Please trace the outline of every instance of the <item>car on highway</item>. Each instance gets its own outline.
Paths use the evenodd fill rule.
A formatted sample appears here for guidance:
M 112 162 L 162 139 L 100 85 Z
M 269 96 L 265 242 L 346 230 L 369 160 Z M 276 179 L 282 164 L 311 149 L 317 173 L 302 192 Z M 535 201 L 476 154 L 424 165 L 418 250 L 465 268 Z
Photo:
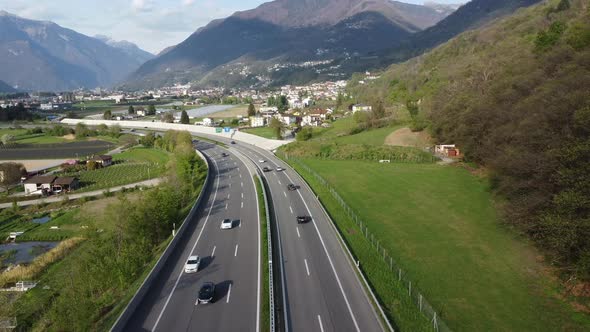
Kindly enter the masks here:
M 287 187 L 287 188 L 289 191 L 293 191 L 299 189 L 300 187 L 300 186 L 292 184 L 288 184 Z
M 261 159 L 259 159 L 259 163 L 265 163 L 266 161 L 267 160 Z
M 222 155 L 222 157 L 227 157 L 228 155 L 228 154 L 224 152 L 220 155 Z
M 232 140 L 230 143 L 232 144 L 236 144 L 236 142 Z
M 185 265 L 184 269 L 185 273 L 193 273 L 198 272 L 201 260 L 199 256 L 195 255 L 191 256 L 190 256 L 185 264 Z
M 262 172 L 269 172 L 272 170 L 270 168 L 265 166 L 262 170 L 264 171 Z
M 297 216 L 297 223 L 299 224 L 306 223 L 310 221 L 311 221 L 311 217 L 309 216 Z
M 233 221 L 230 219 L 223 219 L 221 223 L 221 229 L 223 230 L 228 229 L 232 229 L 233 227 Z
M 198 293 L 197 302 L 197 304 L 204 303 L 204 304 L 208 303 L 212 303 L 214 298 L 215 292 L 215 284 L 212 282 L 205 282 L 201 287 Z
M 284 171 L 284 168 L 283 168 L 279 166 L 279 167 L 276 168 L 276 170 L 277 172 Z

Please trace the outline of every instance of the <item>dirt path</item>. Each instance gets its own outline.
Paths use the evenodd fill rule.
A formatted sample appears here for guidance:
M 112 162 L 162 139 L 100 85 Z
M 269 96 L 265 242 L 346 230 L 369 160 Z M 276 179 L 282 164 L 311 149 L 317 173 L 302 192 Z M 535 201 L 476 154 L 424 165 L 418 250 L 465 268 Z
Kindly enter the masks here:
M 432 145 L 430 135 L 426 131 L 418 132 L 413 132 L 408 128 L 402 128 L 395 131 L 386 137 L 385 141 L 385 145 L 398 146 L 414 147 L 421 148 L 427 147 Z

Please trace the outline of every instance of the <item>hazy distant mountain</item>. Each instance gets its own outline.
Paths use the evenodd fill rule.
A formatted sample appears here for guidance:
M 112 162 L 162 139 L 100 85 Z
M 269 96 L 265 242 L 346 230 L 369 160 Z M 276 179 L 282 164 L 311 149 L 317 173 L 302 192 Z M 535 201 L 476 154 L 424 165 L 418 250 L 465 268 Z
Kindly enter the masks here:
M 136 59 L 142 64 L 147 61 L 155 57 L 156 56 L 140 48 L 135 44 L 125 40 L 121 41 L 116 41 L 107 36 L 101 35 L 96 35 L 95 38 L 100 40 L 104 42 L 108 45 L 116 48 L 121 50 L 130 56 Z
M 285 72 L 282 67 L 288 68 L 294 64 L 301 65 L 309 61 L 323 61 L 339 65 L 333 60 L 343 57 L 351 57 L 357 54 L 367 54 L 386 48 L 416 32 L 435 24 L 444 18 L 445 14 L 433 8 L 386 0 L 276 0 L 262 5 L 255 9 L 236 13 L 227 19 L 215 20 L 205 27 L 199 29 L 183 42 L 160 53 L 158 57 L 145 63 L 125 83 L 126 89 L 154 87 L 181 82 L 200 82 L 206 84 L 216 84 L 233 85 L 233 80 L 242 84 L 274 81 Z M 304 70 L 297 73 L 305 80 L 307 76 Z M 313 65 L 306 70 L 321 70 Z
M 13 87 L 9 85 L 5 82 L 0 80 L 0 93 L 13 93 L 17 91 L 17 90 L 13 88 Z
M 438 12 L 446 16 L 450 15 L 451 14 L 463 5 L 464 3 L 447 4 L 443 4 L 435 2 L 424 2 L 424 6 L 429 7 L 434 9 Z
M 22 18 L 0 10 L 0 77 L 10 85 L 15 86 L 22 90 L 68 90 L 81 87 L 91 88 L 99 86 L 109 86 L 121 80 L 141 65 L 142 61 L 129 55 L 123 51 L 94 38 L 86 36 L 48 21 L 36 21 Z

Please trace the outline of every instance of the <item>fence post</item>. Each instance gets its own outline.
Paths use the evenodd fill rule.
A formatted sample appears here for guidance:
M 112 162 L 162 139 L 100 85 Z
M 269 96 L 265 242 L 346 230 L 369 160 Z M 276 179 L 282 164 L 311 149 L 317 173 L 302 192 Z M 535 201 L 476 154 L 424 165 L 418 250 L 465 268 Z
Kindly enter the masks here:
M 423 299 L 422 294 L 419 294 L 419 307 L 421 313 L 422 311 L 422 301 Z
M 399 268 L 398 271 L 398 281 L 401 281 L 401 268 Z
M 409 295 L 411 298 L 411 285 L 412 285 L 411 281 L 409 281 Z

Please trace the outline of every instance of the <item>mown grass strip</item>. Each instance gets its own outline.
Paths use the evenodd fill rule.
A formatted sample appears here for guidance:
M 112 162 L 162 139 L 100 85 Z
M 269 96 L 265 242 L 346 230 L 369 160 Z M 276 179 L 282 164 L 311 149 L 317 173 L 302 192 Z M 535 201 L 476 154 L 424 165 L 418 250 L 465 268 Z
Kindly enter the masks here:
M 260 220 L 261 238 L 262 264 L 262 287 L 261 294 L 262 298 L 261 319 L 261 331 L 270 331 L 270 309 L 269 286 L 269 270 L 268 243 L 267 220 L 267 212 L 265 206 L 265 200 L 261 182 L 258 176 L 254 176 L 255 185 L 258 197 L 258 202 L 260 214 L 259 215 Z

